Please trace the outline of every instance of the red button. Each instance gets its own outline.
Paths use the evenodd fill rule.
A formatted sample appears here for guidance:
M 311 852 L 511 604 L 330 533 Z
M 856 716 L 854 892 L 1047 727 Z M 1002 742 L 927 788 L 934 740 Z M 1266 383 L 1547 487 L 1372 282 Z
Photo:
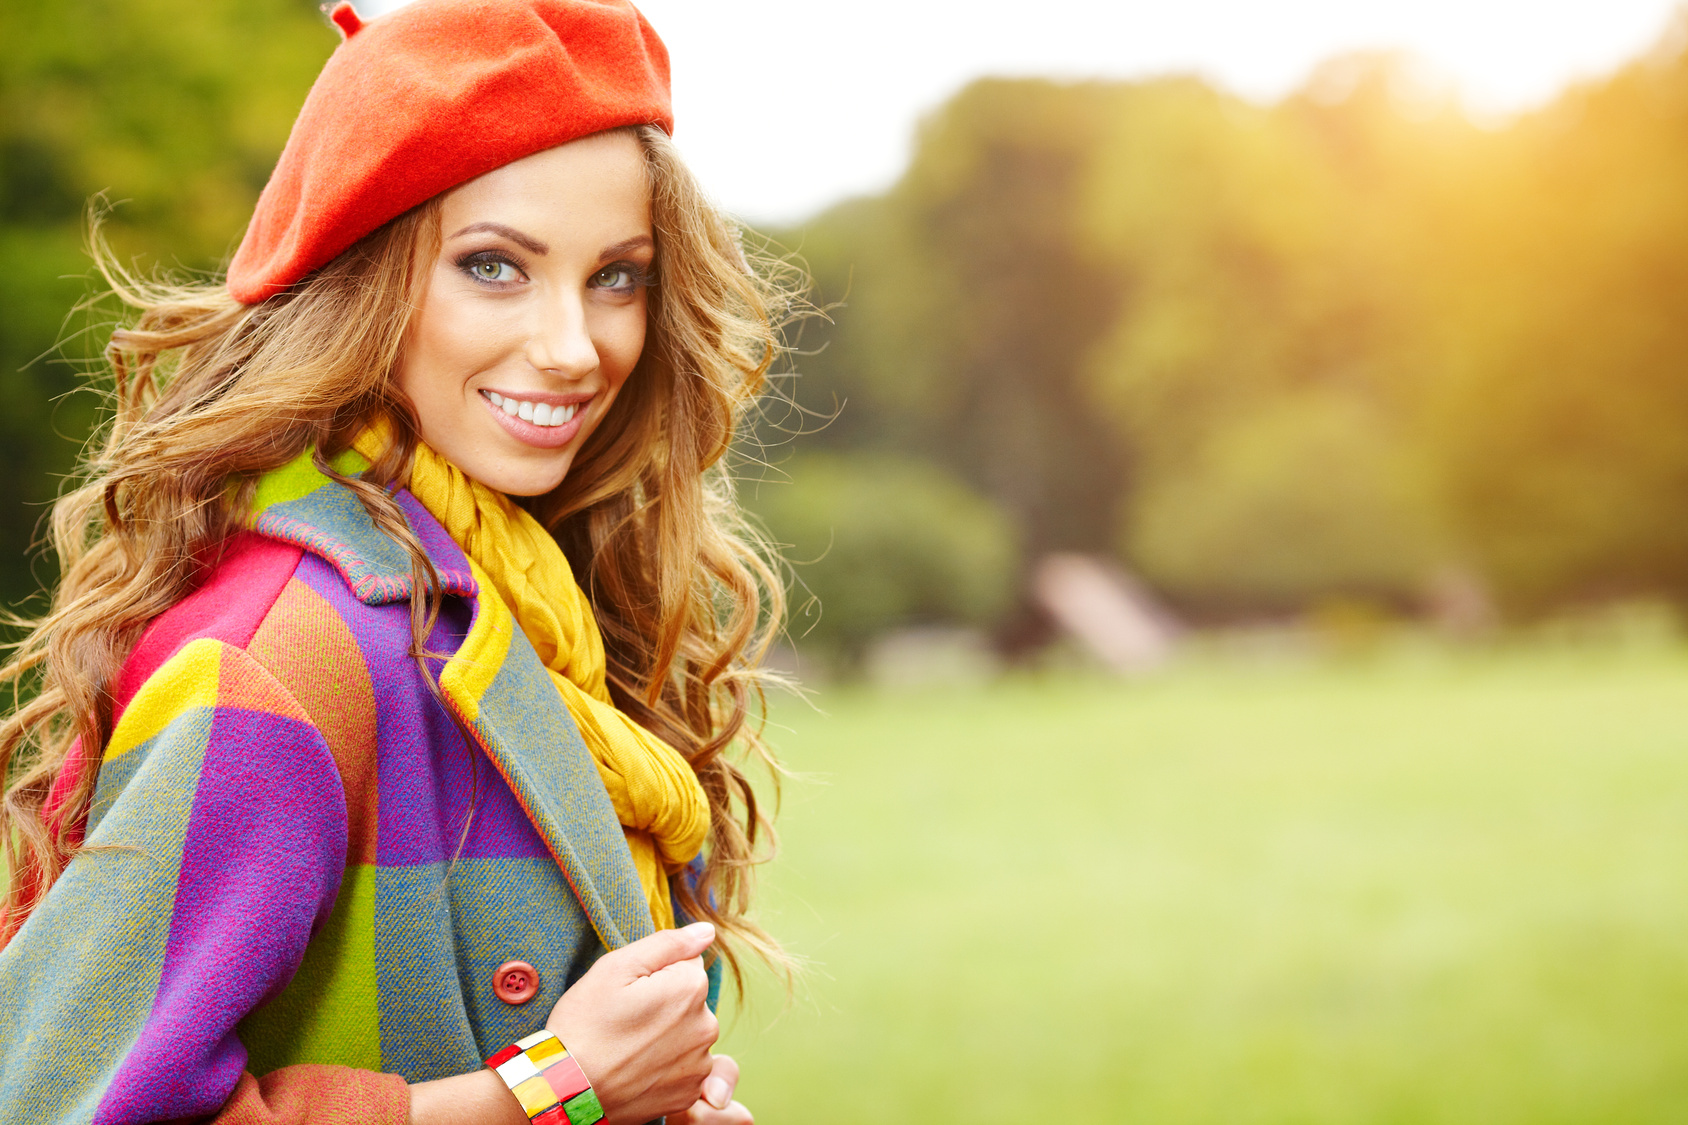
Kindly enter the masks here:
M 510 961 L 497 968 L 494 978 L 493 990 L 500 999 L 511 1005 L 524 1004 L 537 994 L 539 983 L 537 971 L 529 964 L 521 961 Z

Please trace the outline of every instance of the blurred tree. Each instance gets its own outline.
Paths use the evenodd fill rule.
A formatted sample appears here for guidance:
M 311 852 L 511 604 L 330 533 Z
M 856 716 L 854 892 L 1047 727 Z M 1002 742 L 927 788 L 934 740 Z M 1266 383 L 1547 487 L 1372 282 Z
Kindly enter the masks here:
M 1096 136 L 1109 116 L 1115 93 L 1105 86 L 986 80 L 973 84 L 924 125 L 912 166 L 886 197 L 848 202 L 781 239 L 797 247 L 813 274 L 818 302 L 838 305 L 823 348 L 803 359 L 800 399 L 821 412 L 843 403 L 836 420 L 813 440 L 820 445 L 894 450 L 939 461 L 999 504 L 1015 520 L 1027 551 L 1106 548 L 1114 512 L 1124 480 L 1123 458 L 1080 385 L 1084 355 L 1109 322 L 1119 286 L 1107 264 L 1088 257 L 1079 198 Z
M 1446 319 L 1458 329 L 1454 364 L 1435 398 L 1434 448 L 1448 480 L 1449 509 L 1463 539 L 1513 607 L 1531 612 L 1573 599 L 1652 592 L 1688 599 L 1688 268 L 1688 38 L 1678 29 L 1658 50 L 1604 82 L 1583 86 L 1495 137 L 1484 154 L 1486 184 L 1463 203 L 1465 259 Z
M 1114 85 L 985 80 L 970 87 L 926 125 L 907 176 L 884 197 L 851 201 L 788 236 L 813 268 L 821 301 L 839 302 L 820 349 L 802 361 L 801 398 L 813 407 L 844 406 L 817 444 L 897 449 L 944 464 L 1003 505 L 1028 551 L 1120 549 L 1194 610 L 1294 605 L 1328 580 L 1401 599 L 1412 593 L 1444 545 L 1427 514 L 1434 477 L 1419 433 L 1428 377 L 1446 346 L 1432 326 L 1424 235 L 1436 230 L 1438 187 L 1479 134 L 1395 57 L 1362 55 L 1326 66 L 1300 95 L 1275 108 L 1254 107 L 1189 78 Z M 1307 472 L 1294 444 L 1257 435 L 1290 433 L 1280 421 L 1252 423 L 1289 399 L 1303 404 L 1284 416 L 1368 418 L 1364 440 L 1324 445 L 1325 458 L 1357 457 Z M 1372 482 L 1310 500 L 1327 535 L 1261 517 L 1245 504 L 1292 480 L 1312 489 L 1343 475 Z M 1299 564 L 1256 582 L 1242 559 L 1197 558 L 1199 544 L 1244 543 Z M 1234 477 L 1244 464 L 1268 476 L 1255 487 Z M 1352 545 L 1340 558 L 1318 557 L 1338 541 Z M 1408 553 L 1382 545 L 1427 537 Z
M 99 325 L 116 314 L 108 308 L 85 319 L 69 317 L 71 307 L 92 291 L 81 220 L 90 196 L 107 191 L 116 205 L 107 231 L 121 256 L 190 271 L 214 269 L 233 247 L 314 75 L 337 39 L 309 0 L 250 0 L 218 4 L 172 0 L 9 0 L 0 11 L 0 233 L 0 469 L 10 484 L 0 503 L 0 603 L 16 605 L 51 575 L 30 573 L 26 552 L 47 505 L 96 421 L 97 396 L 71 394 L 84 384 L 78 370 L 104 345 Z
M 1400 600 L 1415 594 L 1443 549 L 1416 427 L 1431 339 L 1411 260 L 1426 222 L 1417 207 L 1434 148 L 1473 130 L 1441 105 L 1420 102 L 1409 120 L 1398 103 L 1415 91 L 1392 56 L 1359 56 L 1330 63 L 1296 97 L 1273 109 L 1252 106 L 1188 79 L 1137 87 L 1104 137 L 1088 201 L 1093 252 L 1110 257 L 1132 282 L 1109 335 L 1090 355 L 1090 387 L 1136 460 L 1135 487 L 1121 511 L 1121 552 L 1189 609 L 1210 612 L 1292 610 L 1333 592 L 1363 593 Z

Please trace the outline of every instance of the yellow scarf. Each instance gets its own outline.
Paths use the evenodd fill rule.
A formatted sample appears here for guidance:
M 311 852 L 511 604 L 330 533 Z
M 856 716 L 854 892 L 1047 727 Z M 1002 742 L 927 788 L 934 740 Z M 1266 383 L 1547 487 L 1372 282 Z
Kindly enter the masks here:
M 606 686 L 606 661 L 602 639 L 590 603 L 556 540 L 529 514 L 504 495 L 472 480 L 426 444 L 417 444 L 408 489 L 483 570 L 546 665 L 595 762 L 623 829 L 657 929 L 675 925 L 667 878 L 698 854 L 708 833 L 710 814 L 707 799 L 692 768 L 674 748 L 641 727 L 614 706 Z M 368 429 L 354 442 L 358 451 L 373 461 L 385 450 L 388 430 L 385 426 Z

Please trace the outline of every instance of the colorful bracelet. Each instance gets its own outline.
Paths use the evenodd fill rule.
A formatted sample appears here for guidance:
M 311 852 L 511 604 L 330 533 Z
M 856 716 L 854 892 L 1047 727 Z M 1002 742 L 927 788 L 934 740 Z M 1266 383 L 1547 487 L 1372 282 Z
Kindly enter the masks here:
M 604 1113 L 590 1082 L 560 1040 L 548 1029 L 524 1037 L 486 1060 L 486 1065 L 497 1073 L 517 1098 L 531 1121 L 538 1125 L 593 1125 L 602 1120 Z

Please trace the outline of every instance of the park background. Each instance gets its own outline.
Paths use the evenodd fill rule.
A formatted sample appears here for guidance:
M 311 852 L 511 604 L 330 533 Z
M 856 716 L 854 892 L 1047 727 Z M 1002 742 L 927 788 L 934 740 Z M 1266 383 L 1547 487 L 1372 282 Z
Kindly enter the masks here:
M 1652 44 L 1521 109 L 1477 111 L 1413 56 L 1378 48 L 1328 58 L 1280 93 L 1242 95 L 1198 73 L 1087 80 L 983 76 L 930 107 L 893 181 L 827 206 L 752 224 L 750 243 L 800 264 L 814 279 L 784 378 L 735 457 L 742 495 L 789 557 L 795 615 L 778 657 L 811 691 L 775 700 L 770 734 L 785 760 L 782 856 L 766 878 L 765 922 L 810 964 L 791 1001 L 765 976 L 729 1012 L 728 1042 L 747 1067 L 741 1094 L 765 1122 L 1076 1120 L 1166 1122 L 1664 1122 L 1688 1117 L 1688 667 L 1679 624 L 1688 566 L 1688 22 L 1661 20 Z M 117 309 L 93 304 L 82 217 L 93 193 L 109 193 L 113 245 L 142 265 L 208 271 L 226 259 L 335 33 L 306 0 L 15 0 L 0 18 L 0 602 L 30 613 L 53 569 L 36 544 L 43 514 L 102 412 L 85 376 Z M 1180 629 L 1165 659 L 1121 676 L 1063 635 L 1031 592 L 1039 562 L 1078 556 L 1114 569 Z M 765 67 L 768 99 L 785 98 L 819 41 L 799 40 Z M 753 113 L 742 126 L 777 177 L 783 134 L 757 136 Z M 863 80 L 897 81 L 864 58 Z

